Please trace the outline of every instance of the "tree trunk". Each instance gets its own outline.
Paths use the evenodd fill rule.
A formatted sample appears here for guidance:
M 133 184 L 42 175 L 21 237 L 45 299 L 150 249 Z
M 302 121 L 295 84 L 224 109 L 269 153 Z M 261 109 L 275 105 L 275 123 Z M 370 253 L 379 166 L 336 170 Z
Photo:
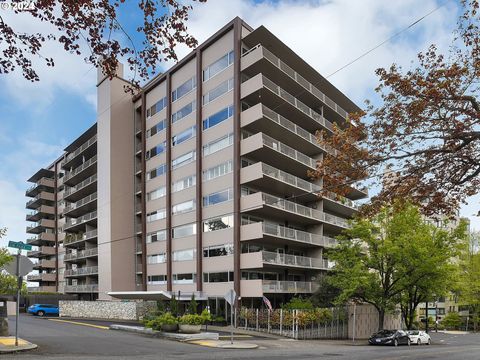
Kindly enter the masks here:
M 378 309 L 378 316 L 379 314 L 378 321 L 378 329 L 379 331 L 382 330 L 384 325 L 385 311 L 384 309 Z

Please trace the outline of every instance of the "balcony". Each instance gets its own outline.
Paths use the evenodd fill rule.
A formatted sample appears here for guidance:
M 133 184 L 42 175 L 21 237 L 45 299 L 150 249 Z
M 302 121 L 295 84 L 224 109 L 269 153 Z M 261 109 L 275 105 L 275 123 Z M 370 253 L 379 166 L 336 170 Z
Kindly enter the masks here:
M 79 166 L 70 171 L 67 171 L 64 177 L 64 184 L 71 186 L 77 184 L 96 173 L 96 169 L 97 155 L 95 155 L 83 163 Z
M 33 199 L 29 200 L 26 204 L 26 208 L 31 209 L 36 209 L 42 205 L 47 205 L 52 206 L 54 201 L 54 193 L 49 192 L 45 191 L 41 191 L 40 193 L 36 195 Z
M 308 131 L 312 133 L 320 129 L 327 129 L 331 131 L 333 127 L 332 123 L 327 120 L 320 114 L 306 105 L 288 92 L 261 74 L 258 74 L 245 81 L 241 85 L 241 96 L 244 101 L 252 105 L 257 104 L 261 98 L 261 103 L 271 109 L 275 109 L 283 116 Z
M 316 160 L 262 133 L 258 133 L 242 140 L 241 141 L 241 156 L 247 156 L 254 160 L 265 162 L 279 169 L 288 169 L 290 173 L 300 177 L 307 177 L 307 172 L 316 170 Z
M 89 213 L 77 218 L 73 219 L 68 219 L 65 224 L 64 229 L 73 232 L 83 229 L 86 224 L 90 224 L 91 225 L 96 226 L 97 222 L 97 211 L 92 211 L 94 212 Z
M 42 219 L 43 218 L 53 217 L 55 209 L 53 206 L 42 205 L 36 210 L 31 212 L 26 215 L 26 220 L 29 221 L 38 221 Z
M 328 260 L 321 258 L 315 258 L 292 255 L 266 251 L 258 251 L 260 252 L 246 253 L 241 253 L 241 269 L 255 269 L 273 266 L 278 266 L 288 268 L 297 268 L 317 270 L 329 270 Z
M 28 233 L 35 234 L 39 234 L 46 231 L 47 229 L 51 229 L 55 228 L 55 222 L 54 220 L 46 219 L 41 219 L 41 220 L 37 222 L 30 226 L 26 226 L 26 232 Z
M 97 192 L 89 195 L 74 203 L 70 203 L 66 206 L 64 210 L 64 214 L 69 217 L 77 217 L 91 211 L 96 209 L 97 205 Z
M 27 252 L 27 256 L 31 258 L 40 258 L 44 257 L 51 256 L 55 255 L 55 247 L 49 246 L 40 246 L 37 250 L 29 251 Z
M 37 274 L 33 274 L 27 275 L 27 281 L 32 282 L 40 282 L 38 281 L 45 282 L 55 282 L 56 280 L 56 274 L 54 273 L 41 273 Z
M 33 265 L 35 270 L 36 269 L 55 269 L 56 267 L 56 261 L 54 260 L 42 260 Z
M 44 191 L 51 190 L 53 193 L 54 183 L 54 179 L 44 177 L 39 180 L 33 185 L 26 190 L 25 195 L 31 197 L 32 197 L 36 196 L 39 192 Z
M 61 167 L 65 169 L 75 167 L 82 163 L 82 158 L 78 156 L 82 155 L 82 157 L 90 157 L 96 154 L 96 146 L 92 146 L 97 143 L 97 135 L 93 135 L 88 141 L 84 143 L 78 148 L 74 151 L 68 154 L 65 159 L 61 164 Z
M 98 292 L 98 284 L 86 284 L 84 285 L 65 285 L 64 289 L 65 293 L 94 293 Z
M 29 287 L 28 290 L 29 293 L 44 292 L 48 292 L 53 293 L 57 292 L 57 290 L 55 286 L 40 286 L 36 287 Z
M 241 227 L 241 241 L 247 241 L 261 239 L 263 244 L 278 245 L 302 245 L 308 247 L 324 247 L 331 248 L 336 246 L 336 240 L 329 237 L 304 231 L 294 229 L 273 223 L 264 221 L 266 222 L 258 222 L 247 224 L 243 224 Z
M 287 293 L 292 294 L 307 293 L 311 293 L 315 292 L 318 288 L 318 284 L 311 282 L 282 281 L 266 280 L 262 280 L 262 287 L 263 293 Z
M 80 183 L 72 187 L 66 187 L 64 195 L 64 199 L 68 201 L 77 201 L 97 190 L 96 189 L 97 185 L 97 174 L 94 174 Z
M 46 245 L 48 246 L 53 244 L 51 243 L 55 243 L 55 234 L 52 232 L 43 232 L 34 237 L 27 239 L 27 244 L 34 246 L 39 246 Z
M 347 198 L 332 192 L 326 192 L 321 194 L 324 200 L 324 204 L 323 206 L 324 210 L 331 211 L 342 215 L 349 218 L 358 212 L 361 206 L 354 201 Z
M 87 241 L 92 241 L 97 239 L 98 232 L 96 229 L 83 233 L 85 234 L 67 234 L 65 238 L 63 243 L 65 247 L 84 247 L 84 242 Z
M 291 174 L 264 163 L 260 162 L 241 169 L 240 180 L 241 184 L 248 184 L 259 190 L 274 192 L 279 194 L 302 195 L 300 200 L 307 202 L 315 201 L 320 199 L 316 193 L 321 192 L 321 187 L 310 182 L 302 179 Z
M 98 273 L 98 266 L 88 266 L 86 267 L 82 267 L 74 269 L 66 269 L 64 273 L 65 278 L 66 277 L 79 277 L 91 275 L 97 275 Z
M 98 248 L 89 248 L 91 249 L 80 250 L 75 253 L 71 252 L 72 253 L 66 253 L 64 256 L 64 261 L 67 262 L 75 262 L 80 260 L 84 260 L 89 257 L 94 257 L 98 256 Z
M 325 105 L 324 110 L 327 116 L 342 122 L 348 122 L 348 112 L 336 103 L 321 91 L 313 84 L 300 75 L 283 61 L 263 46 L 258 44 L 242 55 L 242 62 L 241 67 L 242 71 L 251 75 L 259 73 L 263 73 L 271 78 L 274 78 L 281 83 L 281 85 L 289 88 L 291 92 L 296 94 L 301 93 L 308 102 L 313 103 L 320 101 Z

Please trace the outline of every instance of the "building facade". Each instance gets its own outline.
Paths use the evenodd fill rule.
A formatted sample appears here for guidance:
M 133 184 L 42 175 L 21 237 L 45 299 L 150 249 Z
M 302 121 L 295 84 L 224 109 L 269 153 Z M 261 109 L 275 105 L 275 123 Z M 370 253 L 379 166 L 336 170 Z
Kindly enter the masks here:
M 120 66 L 117 78 L 111 80 L 98 76 L 98 110 L 95 141 L 89 134 L 66 149 L 61 168 L 65 173 L 64 186 L 75 187 L 95 175 L 96 186 L 74 197 L 63 197 L 66 203 L 64 232 L 66 292 L 97 283 L 96 294 L 103 299 L 113 292 L 165 292 L 197 295 L 201 299 L 219 299 L 231 288 L 249 305 L 265 295 L 278 304 L 295 294 L 313 293 L 318 278 L 331 267 L 323 251 L 335 244 L 334 237 L 348 226 L 347 220 L 358 210 L 355 200 L 367 197 L 366 189 L 351 186 L 346 198 L 327 191 L 320 197 L 317 193 L 323 188 L 321 179 L 312 180 L 308 174 L 329 150 L 315 141 L 316 130 L 332 131 L 334 122 L 342 128 L 348 122 L 348 112 L 360 110 L 350 100 L 264 27 L 253 29 L 239 18 L 235 18 L 168 71 L 152 80 L 134 98 L 125 93 Z M 89 161 L 96 171 L 83 174 Z

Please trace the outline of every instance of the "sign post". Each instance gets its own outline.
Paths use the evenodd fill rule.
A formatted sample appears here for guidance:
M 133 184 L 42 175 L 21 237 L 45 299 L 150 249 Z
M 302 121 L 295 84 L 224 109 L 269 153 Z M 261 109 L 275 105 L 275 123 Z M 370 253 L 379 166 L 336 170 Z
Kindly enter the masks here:
M 224 299 L 230 304 L 231 308 L 231 344 L 233 344 L 233 323 L 234 309 L 236 297 L 236 293 L 235 290 L 232 289 L 224 295 Z

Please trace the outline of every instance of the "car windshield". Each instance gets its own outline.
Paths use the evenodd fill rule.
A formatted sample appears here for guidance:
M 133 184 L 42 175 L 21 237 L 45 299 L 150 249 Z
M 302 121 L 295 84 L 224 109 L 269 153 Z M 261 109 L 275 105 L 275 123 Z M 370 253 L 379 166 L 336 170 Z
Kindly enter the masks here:
M 419 335 L 419 331 L 415 330 L 410 330 L 408 333 L 411 335 Z
M 392 330 L 382 330 L 380 331 L 375 335 L 380 336 L 390 336 L 394 334 L 396 332 Z

